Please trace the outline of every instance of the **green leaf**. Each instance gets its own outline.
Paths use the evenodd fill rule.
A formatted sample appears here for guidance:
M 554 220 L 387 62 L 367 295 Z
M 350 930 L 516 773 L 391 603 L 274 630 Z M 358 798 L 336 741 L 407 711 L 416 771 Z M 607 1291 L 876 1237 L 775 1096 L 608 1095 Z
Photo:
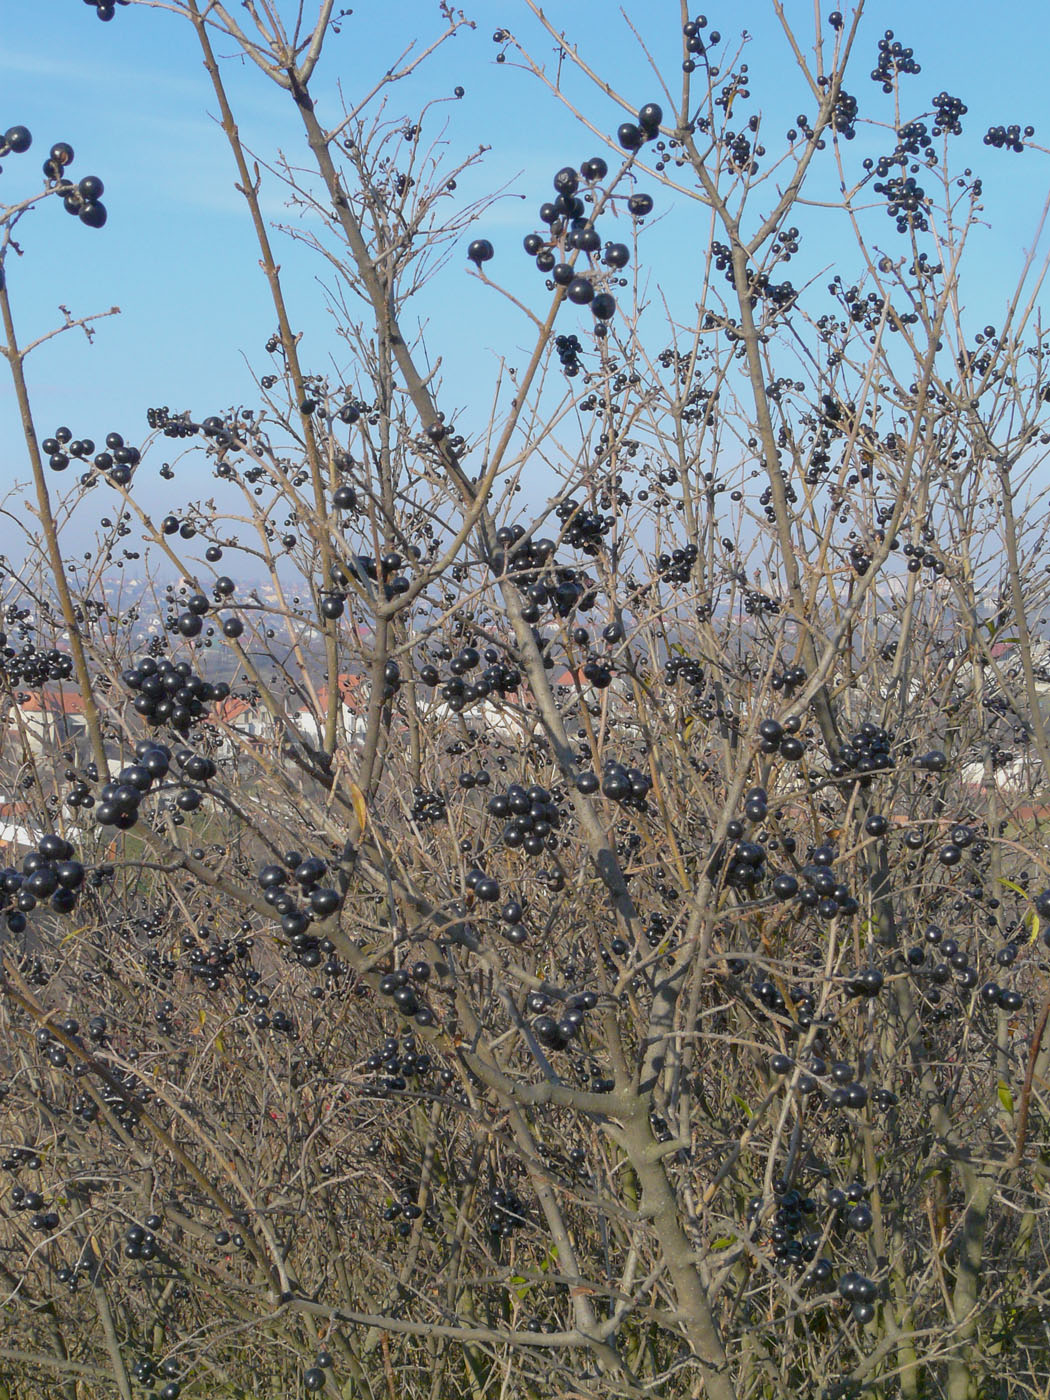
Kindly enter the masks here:
M 1011 1091 L 1004 1081 L 1000 1081 L 998 1088 L 998 1095 L 1001 1105 L 1008 1114 L 1013 1114 L 1013 1099 Z

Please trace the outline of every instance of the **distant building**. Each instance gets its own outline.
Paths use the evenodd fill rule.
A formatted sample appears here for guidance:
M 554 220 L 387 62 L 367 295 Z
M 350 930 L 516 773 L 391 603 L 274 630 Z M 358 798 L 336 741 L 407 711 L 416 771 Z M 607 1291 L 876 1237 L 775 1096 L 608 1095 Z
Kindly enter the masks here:
M 10 801 L 0 797 L 0 860 L 13 861 L 18 853 L 35 849 L 45 830 L 36 824 L 27 803 L 19 801 Z M 83 837 L 79 827 L 65 826 L 62 831 L 66 838 L 78 844 Z M 56 829 L 52 825 L 47 830 Z
M 342 722 L 350 744 L 358 744 L 363 740 L 367 722 L 367 685 L 364 676 L 345 673 L 339 675 L 337 681 Z M 329 703 L 329 691 L 327 686 L 320 686 L 317 691 L 318 707 L 304 705 L 292 713 L 291 719 L 300 735 L 311 745 L 319 745 L 324 733 L 325 720 Z
M 40 757 L 78 740 L 87 732 L 83 698 L 77 690 L 67 687 L 44 687 L 37 690 L 20 690 L 15 692 L 13 705 L 8 714 L 6 727 L 10 742 L 19 743 L 24 741 L 33 757 Z
M 224 732 L 219 749 L 220 756 L 233 757 L 246 746 L 257 747 L 273 741 L 275 737 L 275 726 L 271 715 L 263 703 L 256 697 L 233 694 L 215 704 L 213 712 L 215 720 Z

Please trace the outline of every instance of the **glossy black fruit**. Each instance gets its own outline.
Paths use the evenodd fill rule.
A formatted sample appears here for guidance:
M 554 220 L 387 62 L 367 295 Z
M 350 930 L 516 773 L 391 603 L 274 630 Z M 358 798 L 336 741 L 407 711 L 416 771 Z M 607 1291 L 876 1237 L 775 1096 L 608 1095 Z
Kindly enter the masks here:
M 4 133 L 3 144 L 12 152 L 20 154 L 25 152 L 30 148 L 32 141 L 31 132 L 24 126 L 18 125 L 10 128 Z

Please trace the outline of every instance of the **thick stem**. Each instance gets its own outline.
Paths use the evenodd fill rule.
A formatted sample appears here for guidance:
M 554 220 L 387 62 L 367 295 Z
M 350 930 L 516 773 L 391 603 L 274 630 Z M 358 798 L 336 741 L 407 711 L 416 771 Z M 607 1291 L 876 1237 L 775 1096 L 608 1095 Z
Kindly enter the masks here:
M 83 702 L 85 719 L 95 764 L 101 781 L 108 779 L 108 768 L 100 718 L 92 687 L 92 682 L 75 605 L 69 586 L 33 419 L 29 395 L 24 373 L 24 352 L 19 349 L 12 314 L 6 278 L 0 275 L 0 309 L 6 340 L 5 352 L 12 378 L 22 427 L 33 476 L 44 540 L 65 625 L 68 632 L 70 648 Z

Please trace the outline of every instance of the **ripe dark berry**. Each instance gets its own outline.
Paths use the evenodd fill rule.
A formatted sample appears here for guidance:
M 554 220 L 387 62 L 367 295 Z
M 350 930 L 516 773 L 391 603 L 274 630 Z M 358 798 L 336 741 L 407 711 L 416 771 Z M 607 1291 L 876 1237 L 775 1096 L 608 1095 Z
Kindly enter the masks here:
M 608 172 L 607 162 L 601 156 L 588 159 L 581 164 L 580 173 L 585 180 L 596 181 L 604 179 Z
M 79 219 L 86 225 L 93 228 L 102 228 L 107 220 L 107 212 L 105 206 L 99 201 L 85 201 L 79 208 Z
M 471 242 L 467 251 L 468 259 L 473 262 L 480 268 L 482 264 L 494 258 L 494 249 L 492 243 L 486 239 L 476 239 Z
M 12 126 L 3 135 L 3 145 L 11 151 L 18 154 L 24 153 L 30 148 L 32 141 L 31 132 L 24 126 Z

